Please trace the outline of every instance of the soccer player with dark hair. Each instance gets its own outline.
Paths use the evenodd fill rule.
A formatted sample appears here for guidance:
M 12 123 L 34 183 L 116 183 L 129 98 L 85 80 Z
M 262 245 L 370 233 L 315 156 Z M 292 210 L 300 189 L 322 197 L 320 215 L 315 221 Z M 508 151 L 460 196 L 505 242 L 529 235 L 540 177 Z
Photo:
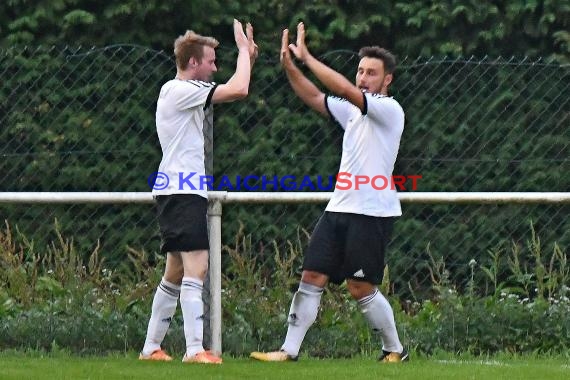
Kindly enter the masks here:
M 395 188 L 379 190 L 369 184 L 361 183 L 348 189 L 336 188 L 311 237 L 304 259 L 301 281 L 291 303 L 285 340 L 279 351 L 269 352 L 253 352 L 250 357 L 264 361 L 281 361 L 296 360 L 305 334 L 316 319 L 323 289 L 328 282 L 341 283 L 346 280 L 348 289 L 374 331 L 379 332 L 382 340 L 381 362 L 401 362 L 410 359 L 407 350 L 402 346 L 397 332 L 392 307 L 376 286 L 382 281 L 385 264 L 385 250 L 391 234 L 394 218 L 401 215 L 401 207 Z M 361 49 L 355 84 L 311 55 L 305 43 L 305 28 L 302 22 L 297 27 L 297 44 L 289 44 L 288 29 L 282 32 L 281 62 L 291 86 L 304 103 L 321 114 L 334 120 L 344 129 L 341 164 L 339 172 L 370 179 L 380 175 L 391 179 L 404 125 L 404 113 L 398 102 L 388 95 L 388 88 L 392 81 L 396 63 L 395 57 L 388 50 L 378 47 L 366 47 Z M 291 51 L 335 97 L 326 95 L 302 73 L 292 60 Z

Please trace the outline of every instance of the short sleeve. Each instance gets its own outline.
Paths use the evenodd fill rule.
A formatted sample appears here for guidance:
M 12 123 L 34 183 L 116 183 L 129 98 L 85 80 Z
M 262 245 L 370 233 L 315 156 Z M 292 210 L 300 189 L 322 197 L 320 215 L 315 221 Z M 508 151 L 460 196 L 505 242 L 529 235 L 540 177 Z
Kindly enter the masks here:
M 365 93 L 367 108 L 367 116 L 383 125 L 389 125 L 403 123 L 404 113 L 398 102 L 391 97 L 379 94 Z
M 350 114 L 354 106 L 349 102 L 345 99 L 330 95 L 325 95 L 325 106 L 328 112 L 332 119 L 339 123 L 342 128 L 346 129 Z
M 205 109 L 209 106 L 213 93 L 217 85 L 213 82 L 206 82 L 194 80 L 182 81 L 180 85 L 175 88 L 176 94 L 176 107 L 180 110 L 188 109 L 201 106 Z

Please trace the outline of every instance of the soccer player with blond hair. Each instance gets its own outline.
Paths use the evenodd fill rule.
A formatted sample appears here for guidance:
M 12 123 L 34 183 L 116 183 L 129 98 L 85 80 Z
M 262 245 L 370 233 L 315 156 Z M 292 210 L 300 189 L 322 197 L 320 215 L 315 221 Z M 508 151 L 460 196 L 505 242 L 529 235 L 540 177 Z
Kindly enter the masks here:
M 235 41 L 238 51 L 235 73 L 225 84 L 218 84 L 212 81 L 212 75 L 217 71 L 215 50 L 219 43 L 215 38 L 202 36 L 192 31 L 188 31 L 174 41 L 174 51 L 176 62 L 176 76 L 162 86 L 157 102 L 156 121 L 157 132 L 163 154 L 158 171 L 170 180 L 166 186 L 154 186 L 152 192 L 156 202 L 161 239 L 161 252 L 166 254 L 165 272 L 155 292 L 144 346 L 139 356 L 139 360 L 171 361 L 172 357 L 164 351 L 161 345 L 176 309 L 179 299 L 183 318 L 186 349 L 182 361 L 186 363 L 221 364 L 223 360 L 216 354 L 203 348 L 203 320 L 204 306 L 202 298 L 203 284 L 208 269 L 209 255 L 209 242 L 207 228 L 207 190 L 202 188 L 199 179 L 205 175 L 203 127 L 206 110 L 216 103 L 229 102 L 245 98 L 248 94 L 252 67 L 259 51 L 253 39 L 253 27 L 248 23 L 245 30 L 239 21 L 234 20 L 233 25 Z M 193 177 L 185 178 L 186 183 L 180 182 L 181 174 L 185 176 L 195 173 Z

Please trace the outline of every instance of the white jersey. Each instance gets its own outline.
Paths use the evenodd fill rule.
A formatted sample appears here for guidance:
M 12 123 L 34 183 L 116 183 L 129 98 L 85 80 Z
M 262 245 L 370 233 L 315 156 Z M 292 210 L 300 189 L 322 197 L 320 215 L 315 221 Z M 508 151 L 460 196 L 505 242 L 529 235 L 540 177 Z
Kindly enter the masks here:
M 338 179 L 331 199 L 326 207 L 326 211 L 359 214 L 380 217 L 400 216 L 402 212 L 396 189 L 391 184 L 393 169 L 399 148 L 400 140 L 404 127 L 404 113 L 398 102 L 391 97 L 378 94 L 364 93 L 365 106 L 363 111 L 346 100 L 331 96 L 325 97 L 325 105 L 332 118 L 338 122 L 345 131 L 343 139 L 342 155 L 339 173 L 348 173 L 343 175 L 344 182 L 340 183 Z M 363 176 L 371 181 L 367 184 L 362 184 L 356 189 L 356 176 Z M 388 181 L 387 186 L 380 191 L 384 184 L 382 176 Z M 365 183 L 365 178 L 360 180 Z M 350 180 L 350 188 L 347 187 Z M 340 184 L 342 188 L 346 190 L 339 189 Z
M 205 111 L 210 105 L 211 98 L 216 87 L 216 83 L 193 80 L 186 81 L 175 79 L 167 82 L 162 86 L 157 104 L 156 117 L 156 127 L 163 155 L 158 171 L 165 174 L 168 178 L 168 186 L 162 189 L 155 185 L 152 192 L 153 195 L 185 194 L 196 194 L 207 198 L 207 188 L 204 184 L 200 183 L 200 179 L 205 176 L 204 151 L 204 140 L 203 131 Z M 160 183 L 164 183 L 163 178 Z

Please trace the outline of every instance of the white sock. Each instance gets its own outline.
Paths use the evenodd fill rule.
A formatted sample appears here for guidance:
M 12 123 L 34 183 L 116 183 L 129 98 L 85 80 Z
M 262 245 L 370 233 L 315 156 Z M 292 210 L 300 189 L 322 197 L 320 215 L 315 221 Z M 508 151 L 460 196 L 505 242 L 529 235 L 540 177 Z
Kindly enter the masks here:
M 374 330 L 379 332 L 381 336 L 383 345 L 382 349 L 386 351 L 402 353 L 403 347 L 399 339 L 395 323 L 393 310 L 387 299 L 386 299 L 377 288 L 374 293 L 359 300 L 358 303 L 364 315 L 373 329 Z
M 203 344 L 203 329 L 204 307 L 202 298 L 203 282 L 196 278 L 188 277 L 184 277 L 182 281 L 180 300 L 184 323 L 184 331 L 186 342 L 186 356 L 192 356 L 199 352 L 204 351 Z
M 285 341 L 280 349 L 292 356 L 298 356 L 299 350 L 306 333 L 312 324 L 315 322 L 317 315 L 323 290 L 323 288 L 306 283 L 301 282 L 298 290 L 293 297 L 289 313 L 288 321 L 289 325 Z
M 161 348 L 161 344 L 169 327 L 171 320 L 175 312 L 180 291 L 180 286 L 170 283 L 163 278 L 156 290 L 153 301 L 151 315 L 148 325 L 145 343 L 142 352 L 145 355 L 149 355 L 154 351 Z

